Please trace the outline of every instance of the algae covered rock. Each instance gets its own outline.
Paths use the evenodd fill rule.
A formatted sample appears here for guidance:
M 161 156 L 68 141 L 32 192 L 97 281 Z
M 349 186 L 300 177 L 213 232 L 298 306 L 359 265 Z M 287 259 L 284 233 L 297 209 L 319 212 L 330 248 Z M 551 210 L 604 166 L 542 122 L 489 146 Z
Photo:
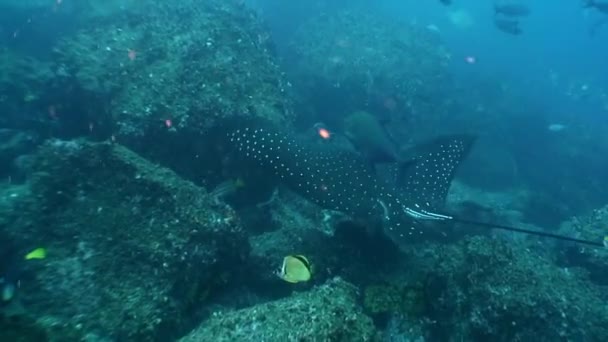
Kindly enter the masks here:
M 370 341 L 376 335 L 371 319 L 363 314 L 357 306 L 357 289 L 352 285 L 342 280 L 336 278 L 307 292 L 296 293 L 290 297 L 244 309 L 223 313 L 217 313 L 211 318 L 203 323 L 179 341 L 185 342 L 214 341 L 219 342 L 228 341 Z
M 73 81 L 72 88 L 91 107 L 92 102 L 98 105 L 97 112 L 89 114 L 89 120 L 101 129 L 126 139 L 152 135 L 165 142 L 170 137 L 158 133 L 164 128 L 184 133 L 199 133 L 208 130 L 217 120 L 238 115 L 256 115 L 280 122 L 291 121 L 291 109 L 286 95 L 287 85 L 273 58 L 268 33 L 263 30 L 256 16 L 239 1 L 214 0 L 201 2 L 196 0 L 162 2 L 147 0 L 137 2 L 110 16 L 98 18 L 56 47 L 56 62 Z
M 34 150 L 39 140 L 35 133 L 0 128 L 0 140 L 2 140 L 2 144 L 0 144 L 0 177 L 4 178 L 8 177 L 10 182 L 14 179 L 18 179 L 22 169 L 24 162 L 27 158 L 27 154 Z
M 397 313 L 401 315 L 417 316 L 421 314 L 427 304 L 423 287 L 417 286 L 411 286 L 407 285 L 403 286 L 388 283 L 386 284 L 376 284 L 365 287 L 364 296 L 363 304 L 366 310 L 373 314 Z
M 106 340 L 167 340 L 184 332 L 184 327 L 197 318 L 191 315 L 204 301 L 233 277 L 244 254 L 249 252 L 244 233 L 230 208 L 216 203 L 201 189 L 175 176 L 173 172 L 148 162 L 122 146 L 109 144 L 95 144 L 76 141 L 51 141 L 43 146 L 37 154 L 30 188 L 33 198 L 24 199 L 19 216 L 6 224 L 5 233 L 20 246 L 27 248 L 42 246 L 47 249 L 47 259 L 24 265 L 30 277 L 22 282 L 20 298 L 25 310 L 21 319 L 52 340 L 81 340 L 85 337 Z
M 606 277 L 608 270 L 608 251 L 604 248 L 598 248 L 575 245 L 563 243 L 557 243 L 555 249 L 558 255 L 560 263 L 566 266 L 582 267 L 590 273 L 590 279 L 599 284 L 604 285 L 608 285 L 608 280 Z M 606 206 L 596 209 L 585 215 L 576 216 L 565 222 L 560 227 L 560 232 L 564 234 L 593 241 L 602 241 L 608 234 L 608 204 Z
M 329 215 L 327 221 L 323 220 L 322 212 L 314 205 L 285 191 L 282 191 L 268 207 L 270 219 L 268 230 L 250 237 L 251 257 L 256 260 L 254 264 L 263 268 L 258 273 L 265 289 L 272 286 L 280 288 L 286 286 L 277 276 L 267 270 L 278 270 L 284 257 L 288 255 L 298 254 L 305 255 L 313 265 L 313 283 L 326 278 L 325 269 L 331 267 L 333 263 L 330 256 L 335 252 L 335 243 L 330 239 L 334 229 L 329 223 Z M 317 265 L 324 265 L 318 269 Z
M 252 268 L 256 269 L 256 279 L 258 288 L 273 298 L 293 290 L 293 286 L 279 279 L 271 270 L 278 270 L 285 256 L 296 254 L 304 255 L 312 266 L 312 279 L 306 284 L 300 284 L 305 287 L 322 283 L 338 274 L 347 281 L 356 284 L 365 284 L 376 279 L 381 275 L 392 270 L 400 255 L 396 246 L 384 236 L 370 230 L 366 231 L 363 226 L 353 222 L 341 213 L 328 210 L 320 210 L 317 206 L 294 194 L 282 189 L 275 200 L 268 206 L 271 224 L 267 226 L 272 229 L 250 236 Z
M 50 95 L 48 89 L 53 78 L 53 74 L 50 63 L 39 60 L 35 57 L 2 47 L 0 47 L 0 113 L 0 126 L 15 128 L 40 128 L 49 118 L 46 111 Z
M 606 297 L 604 289 L 589 282 L 584 273 L 574 269 L 565 269 L 555 266 L 550 258 L 531 250 L 527 246 L 517 242 L 483 237 L 472 237 L 450 246 L 430 246 L 416 251 L 427 263 L 418 265 L 427 272 L 427 290 L 434 295 L 434 300 L 430 302 L 429 315 L 436 323 L 433 333 L 442 340 L 450 336 L 465 340 L 526 341 L 532 340 L 543 341 L 574 340 L 579 341 L 604 341 L 608 335 L 608 311 L 605 305 Z

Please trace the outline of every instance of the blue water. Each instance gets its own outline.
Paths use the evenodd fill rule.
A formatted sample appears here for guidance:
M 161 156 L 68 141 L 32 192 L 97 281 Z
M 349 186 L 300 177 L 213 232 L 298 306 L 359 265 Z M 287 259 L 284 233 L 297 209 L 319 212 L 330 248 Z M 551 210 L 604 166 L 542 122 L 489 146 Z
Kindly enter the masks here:
M 413 319 L 426 329 L 467 340 L 481 340 L 498 330 L 506 341 L 516 331 L 534 332 L 535 327 L 518 326 L 537 316 L 534 302 L 556 288 L 545 305 L 555 310 L 531 324 L 546 321 L 561 329 L 572 322 L 568 337 L 576 341 L 592 312 L 603 312 L 606 280 L 602 251 L 540 237 L 533 232 L 561 234 L 601 247 L 608 213 L 587 214 L 608 205 L 608 15 L 582 7 L 579 0 L 517 0 L 530 8 L 530 14 L 519 19 L 523 32 L 516 36 L 498 30 L 494 23 L 494 1 L 456 0 L 448 7 L 435 0 L 243 0 L 258 15 L 261 26 L 235 1 L 192 0 L 192 6 L 229 6 L 240 13 L 213 12 L 210 20 L 226 20 L 226 31 L 195 27 L 181 18 L 187 15 L 199 26 L 204 17 L 193 8 L 175 10 L 172 3 L 137 0 L 92 1 L 78 0 L 49 0 L 31 9 L 0 1 L 0 71 L 0 213 L 11 214 L 0 218 L 0 276 L 20 283 L 21 274 L 14 276 L 12 258 L 22 259 L 20 250 L 49 245 L 49 259 L 38 263 L 20 294 L 31 307 L 44 306 L 37 293 L 50 293 L 51 312 L 62 306 L 48 289 L 71 273 L 62 271 L 61 263 L 80 260 L 85 267 L 90 256 L 80 249 L 97 248 L 96 239 L 118 242 L 124 229 L 122 222 L 63 225 L 68 210 L 112 216 L 112 210 L 130 208 L 134 216 L 151 207 L 148 227 L 182 212 L 159 207 L 136 194 L 133 199 L 94 197 L 98 184 L 87 184 L 86 174 L 52 174 L 62 157 L 125 146 L 142 158 L 141 163 L 176 171 L 166 177 L 192 181 L 205 199 L 207 190 L 213 203 L 191 225 L 223 235 L 219 223 L 239 228 L 241 247 L 210 237 L 218 251 L 229 251 L 201 273 L 219 281 L 198 286 L 196 277 L 182 279 L 159 308 L 175 300 L 174 313 L 192 322 L 169 322 L 152 333 L 185 335 L 212 312 L 251 306 L 313 289 L 339 275 L 363 292 L 371 284 L 397 288 L 410 281 L 425 288 L 426 311 Z M 375 165 L 356 146 L 343 127 L 352 113 L 361 110 L 371 112 L 375 129 L 397 151 L 416 151 L 416 144 L 447 134 L 472 134 L 478 138 L 472 150 L 460 165 L 444 211 L 462 220 L 416 245 L 404 236 L 401 252 L 383 229 L 360 229 L 359 224 L 382 224 L 389 213 L 381 197 L 365 196 L 363 217 L 382 207 L 383 219 L 352 222 L 320 209 L 345 209 L 321 206 L 334 195 L 323 182 L 324 175 L 341 172 L 337 188 L 348 195 L 346 208 L 354 205 L 366 180 L 393 180 L 392 166 L 415 166 L 425 154 L 414 155 L 414 161 L 395 158 L 388 167 Z M 425 55 L 392 37 L 374 37 L 397 45 L 362 42 L 372 52 L 357 65 L 353 39 L 368 39 L 357 29 L 333 57 L 337 39 L 306 24 L 323 14 L 334 15 L 353 8 L 419 28 L 431 50 L 440 45 L 450 59 L 446 66 L 427 63 L 423 70 L 440 74 L 412 92 L 411 100 L 395 96 L 410 75 L 425 83 L 426 77 L 394 69 L 395 79 L 364 64 L 386 50 L 415 52 L 423 66 Z M 316 207 L 307 187 L 294 197 L 279 171 L 242 167 L 220 141 L 223 124 L 241 116 L 260 116 L 281 122 L 281 134 L 315 144 L 303 154 L 316 162 L 308 165 L 287 152 L 291 176 L 309 177 L 307 184 L 322 179 Z M 309 284 L 287 284 L 272 274 L 285 255 L 305 253 L 317 270 Z M 181 280 L 183 262 L 199 263 L 198 254 L 173 250 L 170 242 L 141 240 L 133 233 L 134 244 L 161 246 L 151 253 L 182 258 L 161 264 Z M 107 292 L 129 275 L 114 266 L 134 260 L 99 246 L 100 273 L 113 273 Z M 299 62 L 292 44 L 302 41 L 302 28 L 326 40 Z M 388 330 L 412 323 L 394 312 L 367 313 L 374 318 L 375 330 Z M 79 315 L 74 293 L 96 293 L 76 281 L 63 293 L 68 320 Z M 434 160 L 411 177 L 437 177 L 447 164 Z M 142 178 L 116 168 L 108 185 Z M 543 283 L 546 279 L 589 286 L 587 293 Z M 133 285 L 134 289 L 165 287 L 150 271 L 150 278 Z M 524 286 L 530 277 L 535 281 L 522 301 L 510 285 Z M 32 204 L 22 215 L 20 203 L 51 203 L 60 196 L 58 210 Z M 350 182 L 344 165 L 362 171 L 364 181 Z M 252 135 L 253 145 L 269 146 L 264 160 L 273 160 L 273 147 Z M 87 163 L 108 157 L 84 157 L 83 168 L 95 176 L 96 169 Z M 129 298 L 113 297 L 109 317 Z M 90 314 L 83 332 L 96 331 L 96 315 Z M 141 254 L 136 259 L 156 265 L 158 255 Z M 422 201 L 429 197 L 394 192 L 408 200 Z M 114 336 L 110 325 L 100 324 L 101 336 Z M 471 221 L 483 224 L 510 231 L 500 235 Z M 325 127 L 332 138 L 320 140 L 316 128 Z M 249 156 L 249 136 L 239 146 Z M 336 149 L 350 157 L 332 161 Z M 150 237 L 171 241 L 173 232 Z M 593 276 L 570 272 L 568 268 L 582 268 Z M 63 231 L 82 232 L 81 242 Z M 37 155 L 45 143 L 50 157 Z M 453 322 L 472 325 L 460 332 Z M 151 4 L 169 4 L 153 13 Z M 365 69 L 371 82 L 361 86 Z M 505 308 L 524 308 L 513 316 Z M 240 25 L 270 32 L 242 30 Z M 412 209 L 398 202 L 391 208 Z M 420 225 L 420 233 L 436 228 Z M 0 319 L 7 306 L 0 301 Z M 226 197 L 213 194 L 219 187 Z M 153 198 L 173 195 L 150 193 Z
M 321 13 L 330 13 L 353 7 L 419 26 L 436 29 L 441 42 L 451 56 L 449 68 L 454 84 L 461 92 L 455 95 L 471 108 L 482 106 L 501 119 L 490 131 L 477 133 L 486 137 L 477 145 L 490 146 L 485 151 L 480 148 L 472 152 L 489 154 L 494 147 L 504 148 L 511 153 L 519 166 L 519 171 L 531 184 L 532 190 L 551 194 L 558 202 L 601 203 L 607 198 L 603 190 L 603 172 L 608 169 L 608 161 L 597 157 L 608 151 L 608 144 L 604 138 L 608 132 L 608 48 L 608 22 L 608 17 L 594 9 L 584 9 L 579 1 L 519 1 L 530 8 L 530 14 L 519 19 L 523 33 L 515 36 L 504 33 L 494 26 L 493 1 L 460 0 L 447 7 L 437 1 L 400 1 L 396 0 L 337 2 L 311 1 L 295 5 L 259 0 L 252 0 L 273 31 L 279 51 L 285 48 L 292 36 L 302 24 Z M 452 19 L 459 12 L 467 22 L 460 24 Z M 470 117 L 472 123 L 479 119 L 472 113 L 453 113 Z M 551 125 L 565 128 L 563 133 L 550 131 Z M 574 188 L 586 194 L 581 198 L 570 193 Z M 567 139 L 565 135 L 581 137 L 581 140 Z M 501 175 L 488 175 L 495 181 Z M 585 204 L 578 209 L 589 209 Z M 466 62 L 473 57 L 474 63 Z
M 493 1 L 457 0 L 450 6 L 444 6 L 438 1 L 357 1 L 357 5 L 397 19 L 423 26 L 434 25 L 440 30 L 441 39 L 452 55 L 452 71 L 462 77 L 459 82 L 480 77 L 496 77 L 507 83 L 519 93 L 540 103 L 549 111 L 555 111 L 556 122 L 560 120 L 562 115 L 575 116 L 579 119 L 588 122 L 608 120 L 608 110 L 603 107 L 607 100 L 600 101 L 599 96 L 608 86 L 608 69 L 605 62 L 608 58 L 608 47 L 605 43 L 608 38 L 608 24 L 600 26 L 594 36 L 589 31 L 598 21 L 607 20 L 605 16 L 593 9 L 583 9 L 578 1 L 549 2 L 545 1 L 522 1 L 530 8 L 531 14 L 521 20 L 523 35 L 511 36 L 496 29 L 493 24 Z M 294 5 L 277 4 L 271 1 L 258 1 L 254 5 L 263 8 L 261 15 L 265 15 L 276 34 L 277 42 L 287 41 L 299 24 L 318 13 L 348 7 L 339 1 L 328 5 L 321 2 L 307 2 Z M 472 23 L 470 27 L 459 27 L 450 21 L 449 13 L 462 11 L 470 16 Z M 590 94 L 583 102 L 566 94 L 569 88 L 579 89 L 586 84 Z M 475 66 L 463 62 L 469 56 L 476 57 Z

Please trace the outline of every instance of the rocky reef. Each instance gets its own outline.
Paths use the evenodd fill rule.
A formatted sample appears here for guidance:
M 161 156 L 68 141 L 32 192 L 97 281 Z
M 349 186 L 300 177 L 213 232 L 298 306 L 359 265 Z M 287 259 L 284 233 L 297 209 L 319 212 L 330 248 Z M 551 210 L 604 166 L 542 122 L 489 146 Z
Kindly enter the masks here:
M 605 275 L 608 270 L 605 260 L 608 256 L 606 249 L 591 248 L 564 244 L 558 244 L 554 246 L 558 259 L 559 264 L 565 267 L 579 267 L 585 269 L 589 274 L 590 279 L 596 283 L 604 286 L 608 285 L 608 280 Z M 575 216 L 561 225 L 559 230 L 561 233 L 575 236 L 594 241 L 602 241 L 607 242 L 608 216 L 608 205 L 594 210 L 585 215 Z
M 531 245 L 500 238 L 471 237 L 450 245 L 428 245 L 414 250 L 416 269 L 422 272 L 416 278 L 425 279 L 424 290 L 433 299 L 428 301 L 425 314 L 430 320 L 429 327 L 432 337 L 441 340 L 446 339 L 450 336 L 467 340 L 485 340 L 489 338 L 500 341 L 529 340 L 553 341 L 558 340 L 578 340 L 591 341 L 600 340 L 608 334 L 605 301 L 605 288 L 590 283 L 586 272 L 575 268 L 565 269 L 556 265 L 551 255 Z
M 0 6 L 16 13 L 38 10 L 79 17 L 53 41 L 51 50 L 31 57 L 18 45 L 0 49 L 0 276 L 19 270 L 16 297 L 0 301 L 0 341 L 302 341 L 603 341 L 608 339 L 605 251 L 462 225 L 431 227 L 437 237 L 398 248 L 377 227 L 368 227 L 337 212 L 326 211 L 279 186 L 266 174 L 252 173 L 255 185 L 244 183 L 243 190 L 225 198 L 203 189 L 227 181 L 229 158 L 213 142 L 216 124 L 258 116 L 285 126 L 322 120 L 339 130 L 347 116 L 356 111 L 369 111 L 379 126 L 391 120 L 390 135 L 407 143 L 437 135 L 438 131 L 472 127 L 489 135 L 504 136 L 505 130 L 486 130 L 512 119 L 483 102 L 503 98 L 504 92 L 487 84 L 473 97 L 451 92 L 447 51 L 443 48 L 436 30 L 389 20 L 376 14 L 344 9 L 315 17 L 300 27 L 280 65 L 264 23 L 241 0 L 161 1 L 146 0 L 58 2 L 52 7 L 44 1 L 32 0 L 9 6 L 0 0 Z M 448 202 L 450 212 L 469 219 L 535 229 L 561 221 L 572 209 L 546 210 L 557 201 L 549 194 L 538 194 L 522 181 L 521 163 L 507 145 L 495 144 L 481 151 L 466 176 L 453 183 Z M 600 241 L 608 224 L 608 206 L 577 215 L 560 225 L 562 234 Z M 285 255 L 302 254 L 310 261 L 311 281 L 295 284 L 283 281 L 275 274 Z M 575 132 L 560 144 L 547 139 L 540 153 L 556 147 L 565 150 L 575 141 Z M 479 108 L 472 116 L 447 119 L 451 108 L 466 114 L 472 98 Z M 24 260 L 24 254 L 40 246 L 48 253 L 44 259 Z M 331 140 L 336 149 L 353 147 L 343 135 Z M 587 190 L 578 192 L 575 201 L 590 197 Z M 519 143 L 528 150 L 531 141 L 521 138 Z M 556 180 L 541 170 L 537 174 L 550 181 Z M 570 196 L 573 183 L 561 191 Z M 555 174 L 575 179 L 574 173 Z M 590 174 L 603 168 L 599 162 Z M 601 145 L 590 140 L 587 146 Z
M 72 23 L 60 39 L 55 39 L 47 52 L 32 57 L 25 51 L 4 49 L 0 63 L 0 90 L 5 94 L 0 100 L 0 109 L 7 113 L 0 119 L 8 125 L 34 130 L 46 137 L 72 138 L 85 136 L 98 141 L 112 138 L 145 156 L 173 169 L 189 179 L 200 181 L 193 171 L 212 164 L 207 134 L 219 121 L 230 118 L 255 116 L 289 125 L 294 117 L 290 94 L 290 85 L 275 61 L 274 49 L 268 33 L 254 12 L 239 1 L 196 1 L 162 2 L 146 1 L 107 2 L 102 6 L 92 1 L 84 1 L 78 5 L 63 4 L 54 11 L 46 8 L 41 25 L 58 16 L 71 14 L 80 19 Z
M 53 75 L 50 63 L 44 62 L 32 57 L 7 48 L 0 48 L 0 94 L 0 110 L 3 114 L 0 118 L 0 124 L 5 127 L 43 131 L 49 128 L 50 119 L 44 105 L 49 100 L 48 87 L 52 81 Z
M 55 48 L 57 67 L 63 70 L 81 96 L 103 109 L 90 119 L 102 129 L 106 118 L 115 127 L 109 128 L 116 136 L 135 138 L 162 128 L 178 130 L 184 137 L 193 132 L 205 132 L 218 119 L 245 114 L 261 116 L 278 121 L 288 121 L 292 118 L 288 98 L 284 95 L 288 86 L 273 59 L 271 41 L 254 14 L 237 1 L 207 1 L 202 3 L 194 1 L 167 2 L 148 1 L 129 7 L 110 17 L 106 17 L 102 23 L 95 21 L 64 41 Z
M 322 285 L 305 292 L 299 292 L 287 298 L 236 311 L 225 313 L 218 313 L 180 340 L 184 342 L 205 341 L 313 341 L 372 341 L 376 333 L 371 319 L 364 314 L 356 303 L 358 298 L 356 287 L 336 277 Z
M 246 237 L 233 211 L 228 206 L 216 204 L 203 190 L 177 177 L 173 172 L 150 163 L 122 146 L 117 145 L 55 140 L 47 143 L 36 153 L 29 196 L 15 198 L 9 222 L 3 222 L 3 231 L 23 249 L 41 246 L 47 248 L 48 256 L 45 260 L 22 265 L 31 278 L 22 282 L 20 297 L 27 314 L 19 319 L 22 332 L 33 329 L 50 340 L 80 340 L 84 338 L 140 340 L 165 340 L 180 333 L 192 322 L 194 310 L 234 277 L 238 271 L 236 267 L 248 252 Z

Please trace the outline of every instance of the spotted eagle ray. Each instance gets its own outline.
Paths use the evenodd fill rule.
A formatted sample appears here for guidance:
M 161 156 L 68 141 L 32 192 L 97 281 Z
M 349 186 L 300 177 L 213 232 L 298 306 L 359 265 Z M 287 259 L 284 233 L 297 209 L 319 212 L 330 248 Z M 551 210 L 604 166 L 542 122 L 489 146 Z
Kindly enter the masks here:
M 360 155 L 351 151 L 310 144 L 299 140 L 293 135 L 264 120 L 246 120 L 235 125 L 230 125 L 224 136 L 228 141 L 228 146 L 236 158 L 272 174 L 276 179 L 296 193 L 323 208 L 343 212 L 352 218 L 370 222 L 381 222 L 385 233 L 399 246 L 423 235 L 428 226 L 426 222 L 455 222 L 542 236 L 602 247 L 607 243 L 590 241 L 556 234 L 490 223 L 467 220 L 442 212 L 450 186 L 458 166 L 467 155 L 476 139 L 470 135 L 452 135 L 440 137 L 425 144 L 417 146 L 413 158 L 392 168 L 390 177 L 380 177 Z

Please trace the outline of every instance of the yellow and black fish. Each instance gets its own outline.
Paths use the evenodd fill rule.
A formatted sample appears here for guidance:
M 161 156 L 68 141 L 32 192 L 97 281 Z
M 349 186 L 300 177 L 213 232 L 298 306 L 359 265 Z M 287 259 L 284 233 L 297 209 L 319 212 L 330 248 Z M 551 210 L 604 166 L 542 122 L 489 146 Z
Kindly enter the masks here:
M 307 282 L 311 279 L 312 275 L 312 271 L 311 266 L 307 258 L 302 255 L 289 255 L 284 257 L 282 265 L 278 272 L 278 276 L 285 281 L 291 283 Z

